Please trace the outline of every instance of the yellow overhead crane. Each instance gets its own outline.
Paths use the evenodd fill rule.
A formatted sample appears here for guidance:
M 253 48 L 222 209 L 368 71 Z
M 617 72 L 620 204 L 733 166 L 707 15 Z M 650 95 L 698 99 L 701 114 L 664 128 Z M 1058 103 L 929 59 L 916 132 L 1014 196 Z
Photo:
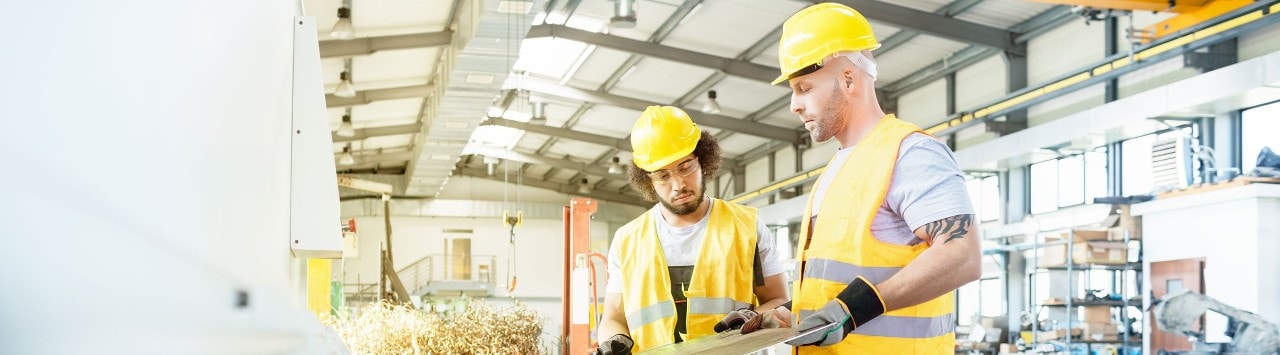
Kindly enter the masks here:
M 1171 18 L 1139 30 L 1135 30 L 1133 34 L 1140 43 L 1146 44 L 1152 41 L 1191 27 L 1249 4 L 1254 0 L 1029 0 L 1036 2 L 1070 5 L 1076 6 L 1086 9 L 1104 9 L 1138 11 L 1167 12 L 1179 14 Z

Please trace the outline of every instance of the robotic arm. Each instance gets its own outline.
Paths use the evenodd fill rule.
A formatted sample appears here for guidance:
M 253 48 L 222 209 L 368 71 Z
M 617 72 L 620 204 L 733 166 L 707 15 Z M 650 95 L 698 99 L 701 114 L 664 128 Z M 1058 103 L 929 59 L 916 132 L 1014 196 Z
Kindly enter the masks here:
M 1193 329 L 1194 322 L 1207 311 L 1211 310 L 1230 318 L 1232 324 L 1229 335 L 1233 337 L 1229 349 L 1224 350 L 1232 352 L 1268 354 L 1280 352 L 1280 333 L 1276 325 L 1265 320 L 1256 314 L 1235 308 L 1201 294 L 1184 290 L 1180 292 L 1167 294 L 1161 298 L 1155 306 L 1154 314 L 1159 328 L 1164 331 L 1182 334 L 1202 339 L 1202 335 Z

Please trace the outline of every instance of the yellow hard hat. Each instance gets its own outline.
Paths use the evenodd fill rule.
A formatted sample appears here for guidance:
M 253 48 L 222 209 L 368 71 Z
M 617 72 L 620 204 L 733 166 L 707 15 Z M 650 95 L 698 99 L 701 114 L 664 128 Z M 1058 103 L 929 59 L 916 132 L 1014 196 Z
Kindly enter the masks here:
M 781 75 L 772 82 L 774 85 L 807 73 L 801 70 L 821 64 L 824 57 L 838 52 L 870 50 L 874 50 L 880 47 L 869 23 L 863 15 L 848 6 L 835 3 L 822 3 L 808 7 L 793 15 L 784 23 L 783 30 L 779 44 L 779 63 Z
M 701 136 L 701 130 L 684 111 L 679 108 L 668 106 L 649 106 L 642 114 L 639 120 L 635 123 L 631 132 L 632 157 L 635 164 L 645 171 L 653 172 L 691 153 L 695 148 Z

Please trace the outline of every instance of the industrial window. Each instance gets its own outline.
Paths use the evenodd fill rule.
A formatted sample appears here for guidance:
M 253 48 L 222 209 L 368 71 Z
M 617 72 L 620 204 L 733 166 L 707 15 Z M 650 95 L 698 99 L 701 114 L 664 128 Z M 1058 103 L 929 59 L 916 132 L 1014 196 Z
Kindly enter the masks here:
M 1031 214 L 1053 211 L 1063 207 L 1073 206 L 1090 202 L 1093 198 L 1106 196 L 1107 165 L 1105 147 L 1099 147 L 1087 152 L 1066 156 L 1033 164 L 1030 169 L 1031 187 Z
M 966 180 L 966 186 L 978 218 L 980 222 L 984 222 L 998 220 L 1001 213 L 1000 207 L 999 180 L 999 176 L 987 176 L 983 177 L 972 177 Z
M 1280 151 L 1280 102 L 1273 103 L 1249 109 L 1243 111 L 1241 119 L 1241 158 L 1242 172 L 1248 173 L 1255 169 L 1258 155 L 1263 146 L 1270 147 L 1273 152 Z

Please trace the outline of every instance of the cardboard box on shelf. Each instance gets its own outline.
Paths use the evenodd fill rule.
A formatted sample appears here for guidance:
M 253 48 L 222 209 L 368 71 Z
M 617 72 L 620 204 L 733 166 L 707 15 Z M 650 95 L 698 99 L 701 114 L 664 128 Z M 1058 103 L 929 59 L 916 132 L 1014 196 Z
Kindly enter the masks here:
M 1087 322 L 1079 325 L 1083 332 L 1083 340 L 1102 341 L 1118 339 L 1118 334 L 1119 332 L 1118 325 L 1108 322 L 1103 323 Z
M 1018 353 L 1018 349 L 1016 345 L 1012 344 L 1003 343 L 999 345 L 999 355 L 1010 355 Z
M 1074 244 L 1072 256 L 1075 264 L 1125 264 L 1127 257 L 1127 246 L 1124 242 L 1108 241 L 1089 241 Z M 1037 263 L 1041 266 L 1059 266 L 1066 265 L 1066 253 L 1067 245 L 1059 244 L 1045 247 L 1041 249 L 1040 259 Z
M 1087 324 L 1089 323 L 1100 324 L 1104 323 L 1111 324 L 1111 306 L 1084 306 L 1079 308 L 1081 313 L 1081 320 Z
M 1111 232 L 1109 228 L 1072 228 L 1072 233 L 1075 237 L 1077 242 L 1086 241 L 1102 240 L 1103 241 L 1108 240 L 1111 236 Z M 1065 234 L 1062 238 L 1065 239 Z

